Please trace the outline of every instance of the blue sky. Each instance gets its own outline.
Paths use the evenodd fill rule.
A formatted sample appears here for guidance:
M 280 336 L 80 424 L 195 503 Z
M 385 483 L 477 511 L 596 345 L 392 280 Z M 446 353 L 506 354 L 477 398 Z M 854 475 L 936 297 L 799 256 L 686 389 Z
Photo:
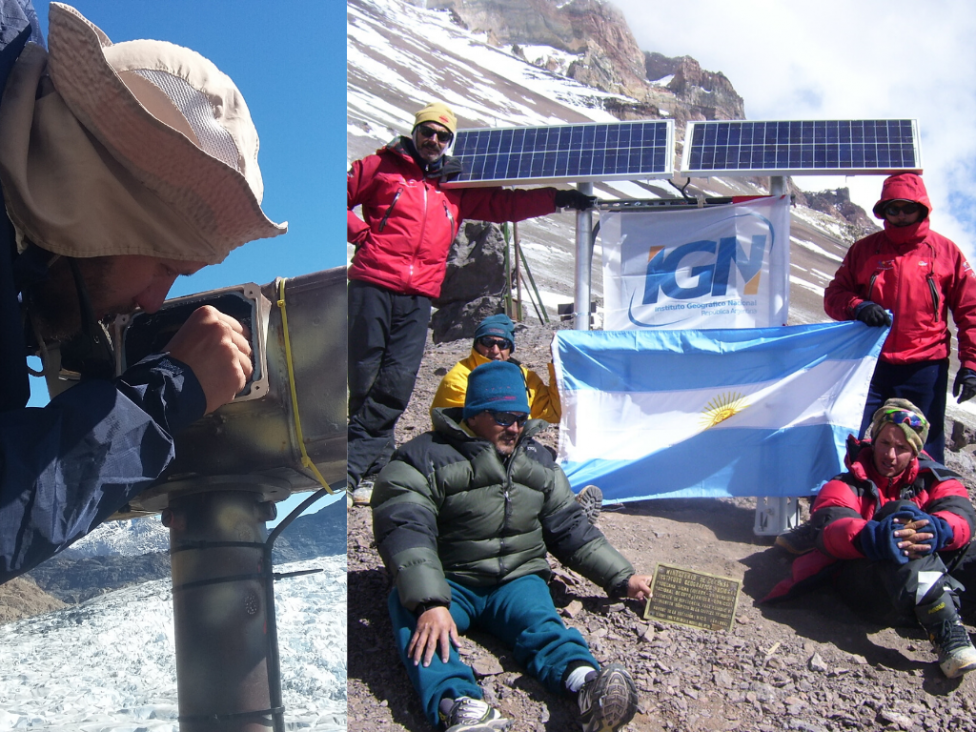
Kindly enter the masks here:
M 279 276 L 290 277 L 345 265 L 346 251 L 342 203 L 345 161 L 345 4 L 331 0 L 237 0 L 230 2 L 119 0 L 75 0 L 72 4 L 114 42 L 144 38 L 164 40 L 193 49 L 211 60 L 238 85 L 247 103 L 260 138 L 259 162 L 265 185 L 263 210 L 275 222 L 289 221 L 289 233 L 278 238 L 252 242 L 232 252 L 224 262 L 177 281 L 170 296 L 185 295 L 248 282 L 264 284 Z M 48 396 L 41 380 L 32 380 L 33 406 L 45 403 Z M 48 2 L 34 2 L 46 39 Z
M 976 89 L 972 77 L 976 62 L 976 5 L 969 0 L 949 0 L 924 7 L 913 0 L 822 0 L 814 6 L 770 0 L 688 0 L 682 3 L 649 3 L 645 0 L 611 0 L 621 10 L 641 49 L 671 56 L 691 55 L 708 71 L 723 72 L 744 99 L 747 118 L 756 120 L 913 118 L 919 121 L 925 182 L 933 204 L 932 228 L 955 241 L 972 263 L 976 258 Z M 799 178 L 799 185 L 807 190 L 849 186 L 853 200 L 869 211 L 880 194 L 881 180 L 878 176 Z

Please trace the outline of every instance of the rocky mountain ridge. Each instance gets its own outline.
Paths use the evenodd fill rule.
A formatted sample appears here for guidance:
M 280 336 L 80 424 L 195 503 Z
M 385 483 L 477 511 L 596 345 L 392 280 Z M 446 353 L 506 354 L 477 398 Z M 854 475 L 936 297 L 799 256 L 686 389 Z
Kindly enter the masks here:
M 550 0 L 426 0 L 427 9 L 448 11 L 458 24 L 473 33 L 483 33 L 490 45 L 509 48 L 527 61 L 592 87 L 631 98 L 630 105 L 608 100 L 605 109 L 621 119 L 673 117 L 682 131 L 687 120 L 745 119 L 744 103 L 724 74 L 703 70 L 698 62 L 689 56 L 669 58 L 659 53 L 641 50 L 624 17 L 612 4 L 599 0 L 577 0 L 567 3 L 557 3 Z M 536 51 L 530 59 L 525 46 L 548 47 L 551 53 Z

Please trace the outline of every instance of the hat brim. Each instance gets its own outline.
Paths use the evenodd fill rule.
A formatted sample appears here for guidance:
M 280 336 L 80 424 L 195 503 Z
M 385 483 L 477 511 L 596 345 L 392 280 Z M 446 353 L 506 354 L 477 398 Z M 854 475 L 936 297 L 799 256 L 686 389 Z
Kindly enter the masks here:
M 198 228 L 202 236 L 224 255 L 247 241 L 279 235 L 287 231 L 287 224 L 275 224 L 264 215 L 260 203 L 244 175 L 203 151 L 185 135 L 151 115 L 129 89 L 106 59 L 104 49 L 113 44 L 104 33 L 72 7 L 51 2 L 49 22 L 49 73 L 56 89 L 72 113 L 103 146 L 144 185 Z

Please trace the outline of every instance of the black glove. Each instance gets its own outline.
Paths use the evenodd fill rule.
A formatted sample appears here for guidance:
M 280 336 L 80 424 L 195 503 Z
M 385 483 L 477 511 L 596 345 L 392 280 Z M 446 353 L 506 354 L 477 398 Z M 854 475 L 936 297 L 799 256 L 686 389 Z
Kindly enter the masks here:
M 976 396 L 976 371 L 962 366 L 958 371 L 953 386 L 953 396 L 958 398 L 957 403 L 961 403 L 969 400 Z
M 892 321 L 890 316 L 886 310 L 881 306 L 873 302 L 865 301 L 860 304 L 855 308 L 854 313 L 855 318 L 869 326 L 874 327 L 886 327 L 891 325 Z
M 585 194 L 575 189 L 568 190 L 557 190 L 554 201 L 556 208 L 572 208 L 580 211 L 584 211 L 592 207 L 598 199 L 594 196 Z

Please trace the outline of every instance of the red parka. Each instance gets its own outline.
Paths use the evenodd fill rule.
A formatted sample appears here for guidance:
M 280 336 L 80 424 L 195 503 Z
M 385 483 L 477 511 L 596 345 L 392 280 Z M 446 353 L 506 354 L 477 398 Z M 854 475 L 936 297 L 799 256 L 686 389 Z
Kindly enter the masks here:
M 865 558 L 857 539 L 858 534 L 885 504 L 894 500 L 909 500 L 925 512 L 943 518 L 953 530 L 953 540 L 939 551 L 953 551 L 966 546 L 972 538 L 976 514 L 965 487 L 958 479 L 958 475 L 930 459 L 925 453 L 913 459 L 903 473 L 889 479 L 879 475 L 874 466 L 873 449 L 869 441 L 859 441 L 852 437 L 848 441 L 847 472 L 826 483 L 817 496 L 811 509 L 811 524 L 821 527 L 817 540 L 817 549 L 796 558 L 793 563 L 791 576 L 778 584 L 765 600 L 775 600 L 786 595 L 799 583 L 818 574 L 837 560 Z
M 881 361 L 897 364 L 905 364 L 946 359 L 950 352 L 950 334 L 947 317 L 950 309 L 958 329 L 959 355 L 962 366 L 976 370 L 976 278 L 962 253 L 955 243 L 929 229 L 930 202 L 921 178 L 913 174 L 899 174 L 885 179 L 881 198 L 874 208 L 875 215 L 883 219 L 883 204 L 888 201 L 902 199 L 919 203 L 926 208 L 920 221 L 907 227 L 894 227 L 886 219 L 883 231 L 854 242 L 824 295 L 825 312 L 835 320 L 854 320 L 854 309 L 864 301 L 873 301 L 893 313 L 893 325 L 880 354 Z
M 439 296 L 446 268 L 446 260 L 463 218 L 496 222 L 517 221 L 555 212 L 555 189 L 509 190 L 498 188 L 441 188 L 441 178 L 425 173 L 407 150 L 408 138 L 401 137 L 372 155 L 353 163 L 347 175 L 348 241 L 357 246 L 347 277 L 381 286 L 402 294 L 421 295 L 432 298 Z M 362 205 L 362 220 L 352 212 L 357 205 Z

